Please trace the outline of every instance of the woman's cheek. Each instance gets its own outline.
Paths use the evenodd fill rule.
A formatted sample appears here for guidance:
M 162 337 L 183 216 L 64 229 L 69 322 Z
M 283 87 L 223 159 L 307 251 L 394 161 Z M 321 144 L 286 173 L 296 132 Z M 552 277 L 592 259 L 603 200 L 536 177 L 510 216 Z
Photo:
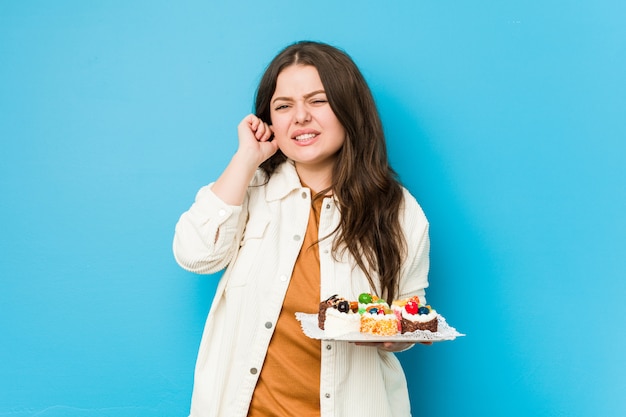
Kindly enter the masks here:
M 275 135 L 275 139 L 280 150 L 284 152 L 289 146 L 289 142 L 287 138 L 284 135 L 278 136 Z

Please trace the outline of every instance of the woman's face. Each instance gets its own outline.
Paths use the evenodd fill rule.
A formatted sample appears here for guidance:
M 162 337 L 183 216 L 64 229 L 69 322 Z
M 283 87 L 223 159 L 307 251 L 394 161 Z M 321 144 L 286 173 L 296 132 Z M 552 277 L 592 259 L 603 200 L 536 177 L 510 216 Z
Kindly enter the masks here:
M 275 140 L 282 152 L 296 163 L 296 167 L 301 169 L 325 171 L 332 168 L 337 153 L 341 148 L 345 140 L 345 130 L 330 107 L 317 69 L 309 65 L 293 65 L 284 69 L 278 76 L 275 91 L 271 99 L 270 106 L 271 122 Z

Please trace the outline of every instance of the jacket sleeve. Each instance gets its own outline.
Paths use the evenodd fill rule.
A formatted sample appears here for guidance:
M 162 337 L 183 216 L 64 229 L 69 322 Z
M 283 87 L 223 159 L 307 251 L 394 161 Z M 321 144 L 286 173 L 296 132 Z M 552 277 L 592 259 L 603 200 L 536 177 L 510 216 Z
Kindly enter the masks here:
M 425 290 L 428 286 L 428 276 L 430 263 L 429 254 L 430 249 L 429 230 L 429 224 L 421 208 L 413 196 L 405 190 L 405 198 L 403 219 L 403 223 L 407 244 L 408 253 L 401 279 L 399 284 L 400 290 L 398 296 L 399 299 L 417 295 L 422 303 L 426 304 L 425 294 Z
M 181 215 L 176 225 L 173 246 L 174 257 L 179 265 L 186 270 L 197 273 L 208 274 L 217 272 L 226 267 L 238 252 L 247 214 L 247 201 L 241 206 L 232 206 L 225 203 L 211 191 L 211 184 L 200 189 L 190 209 Z

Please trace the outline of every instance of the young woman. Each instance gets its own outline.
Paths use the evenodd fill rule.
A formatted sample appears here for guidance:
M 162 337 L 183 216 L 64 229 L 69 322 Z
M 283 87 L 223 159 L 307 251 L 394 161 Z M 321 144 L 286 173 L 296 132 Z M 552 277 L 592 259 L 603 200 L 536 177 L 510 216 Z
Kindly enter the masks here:
M 244 117 L 238 127 L 239 147 L 226 169 L 214 183 L 200 189 L 191 208 L 182 215 L 176 227 L 173 247 L 176 260 L 185 270 L 208 274 L 227 268 L 218 286 L 206 324 L 197 361 L 191 409 L 191 417 L 345 416 L 410 417 L 410 406 L 404 373 L 394 353 L 412 346 L 405 343 L 358 344 L 338 341 L 320 341 L 304 336 L 294 312 L 317 313 L 320 300 L 335 294 L 354 300 L 363 292 L 375 293 L 389 301 L 414 295 L 424 299 L 429 263 L 428 223 L 418 203 L 399 183 L 389 165 L 381 122 L 371 93 L 360 71 L 346 53 L 328 44 L 301 41 L 285 48 L 270 63 L 257 90 L 255 114 Z

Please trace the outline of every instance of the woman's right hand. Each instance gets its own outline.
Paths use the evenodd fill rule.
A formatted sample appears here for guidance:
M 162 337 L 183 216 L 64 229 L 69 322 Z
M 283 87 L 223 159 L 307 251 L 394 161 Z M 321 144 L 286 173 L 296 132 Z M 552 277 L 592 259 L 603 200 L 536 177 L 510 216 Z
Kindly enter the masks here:
M 271 140 L 273 133 L 269 125 L 253 114 L 250 114 L 242 120 L 238 126 L 239 148 L 237 153 L 244 153 L 249 158 L 253 158 L 257 166 L 272 156 L 278 150 L 278 146 L 276 142 Z
M 273 133 L 270 126 L 251 113 L 243 119 L 238 126 L 239 148 L 224 171 L 212 186 L 213 192 L 227 204 L 236 206 L 243 203 L 247 188 L 258 167 L 278 150 L 277 142 L 270 140 Z

